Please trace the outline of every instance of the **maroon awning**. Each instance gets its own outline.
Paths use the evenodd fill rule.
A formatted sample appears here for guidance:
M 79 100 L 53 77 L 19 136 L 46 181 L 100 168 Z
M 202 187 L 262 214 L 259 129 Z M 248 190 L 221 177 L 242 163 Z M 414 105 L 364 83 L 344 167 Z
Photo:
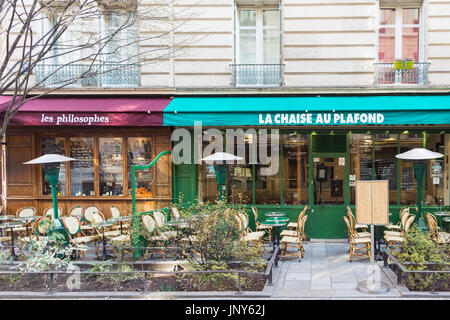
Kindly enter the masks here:
M 103 97 L 81 97 L 71 97 L 67 98 L 57 97 L 43 97 L 28 101 L 22 106 L 9 124 L 13 126 L 17 125 L 62 126 L 163 126 L 163 111 L 170 102 L 171 98 L 141 98 L 131 97 L 127 98 Z M 7 96 L 0 96 L 0 112 L 4 112 L 8 106 L 12 98 Z

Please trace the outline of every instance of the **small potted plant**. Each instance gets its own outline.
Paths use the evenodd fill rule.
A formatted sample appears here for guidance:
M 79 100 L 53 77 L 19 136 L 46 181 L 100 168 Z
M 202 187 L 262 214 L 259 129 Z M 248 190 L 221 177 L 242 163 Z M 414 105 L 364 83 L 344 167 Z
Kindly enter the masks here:
M 403 60 L 399 59 L 395 59 L 394 62 L 394 68 L 395 70 L 402 69 L 403 67 Z
M 414 68 L 414 59 L 410 58 L 406 58 L 405 61 L 405 67 L 403 68 L 408 69 L 409 69 L 409 70 Z

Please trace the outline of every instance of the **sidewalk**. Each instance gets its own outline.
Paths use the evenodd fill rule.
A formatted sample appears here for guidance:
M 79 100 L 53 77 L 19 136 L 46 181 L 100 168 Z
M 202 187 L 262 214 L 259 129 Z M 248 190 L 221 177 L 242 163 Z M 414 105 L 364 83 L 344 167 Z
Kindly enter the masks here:
M 305 253 L 303 259 L 299 262 L 297 259 L 289 257 L 279 263 L 279 267 L 275 270 L 273 288 L 271 294 L 271 299 L 347 299 L 351 298 L 360 299 L 390 299 L 401 298 L 400 293 L 377 265 L 375 270 L 379 271 L 380 280 L 388 284 L 390 289 L 387 293 L 379 294 L 369 294 L 363 293 L 357 290 L 358 281 L 365 281 L 368 279 L 371 265 L 367 258 L 358 257 L 354 257 L 353 262 L 349 262 L 348 244 L 344 242 L 341 243 L 307 243 L 305 246 Z

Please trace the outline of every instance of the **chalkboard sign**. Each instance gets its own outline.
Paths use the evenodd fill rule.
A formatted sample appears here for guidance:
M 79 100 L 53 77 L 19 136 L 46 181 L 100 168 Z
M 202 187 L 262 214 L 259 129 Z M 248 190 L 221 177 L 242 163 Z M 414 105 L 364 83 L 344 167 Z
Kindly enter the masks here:
M 397 188 L 397 181 L 396 176 L 397 178 L 396 167 L 396 160 L 376 160 L 375 165 L 376 180 L 388 180 L 389 182 L 389 189 L 392 190 L 396 190 Z
M 414 190 L 413 172 L 413 168 L 409 167 L 405 167 L 403 168 L 402 169 L 402 178 L 401 189 L 410 191 Z
M 54 154 L 65 155 L 64 144 L 64 138 L 50 138 L 46 139 L 42 139 L 42 154 Z

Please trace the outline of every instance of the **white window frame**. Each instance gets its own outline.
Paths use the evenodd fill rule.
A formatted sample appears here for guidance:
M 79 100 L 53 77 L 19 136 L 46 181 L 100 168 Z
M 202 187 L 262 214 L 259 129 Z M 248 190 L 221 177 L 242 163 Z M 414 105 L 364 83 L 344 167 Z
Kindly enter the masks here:
M 379 31 L 381 28 L 390 29 L 395 29 L 395 59 L 402 59 L 402 42 L 403 28 L 419 28 L 418 37 L 418 61 L 414 61 L 417 63 L 422 61 L 424 56 L 423 47 L 424 40 L 423 25 L 423 18 L 424 14 L 422 8 L 417 6 L 386 6 L 384 7 L 380 7 L 379 19 L 381 19 L 381 10 L 386 9 L 395 9 L 395 25 L 381 25 L 379 20 L 378 22 L 377 39 L 378 46 L 377 59 L 379 63 L 379 38 L 380 40 Z M 403 18 L 403 9 L 419 9 L 419 24 L 405 24 L 404 26 L 402 22 Z
M 239 64 L 241 63 L 240 59 L 241 55 L 240 48 L 240 30 L 256 30 L 256 60 L 255 64 L 264 64 L 264 51 L 263 40 L 264 30 L 277 30 L 281 33 L 281 18 L 278 26 L 263 26 L 263 11 L 268 10 L 278 11 L 280 16 L 281 13 L 279 7 L 275 6 L 253 7 L 239 6 L 237 7 L 236 24 L 236 63 Z M 240 26 L 240 11 L 244 11 L 247 10 L 252 10 L 256 11 L 256 26 Z M 281 60 L 281 55 L 278 51 L 278 64 Z M 281 36 L 280 38 L 280 49 L 281 47 Z

